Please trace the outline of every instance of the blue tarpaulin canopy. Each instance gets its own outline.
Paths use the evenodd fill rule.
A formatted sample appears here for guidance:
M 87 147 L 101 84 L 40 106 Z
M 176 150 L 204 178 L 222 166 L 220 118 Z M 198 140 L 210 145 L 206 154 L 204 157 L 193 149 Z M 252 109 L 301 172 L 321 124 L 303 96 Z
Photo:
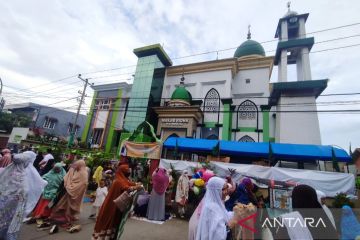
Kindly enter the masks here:
M 326 146 L 318 145 L 292 144 L 259 142 L 243 142 L 215 140 L 183 138 L 169 137 L 164 143 L 164 148 L 174 149 L 178 149 L 179 151 L 204 152 L 211 154 L 215 150 L 221 155 L 226 155 L 244 157 L 248 157 L 273 158 L 279 160 L 293 161 L 300 162 L 317 160 L 330 161 L 335 157 L 338 162 L 351 162 L 351 158 L 345 150 L 336 147 L 325 145 Z
M 333 155 L 332 148 L 334 151 L 335 157 L 337 161 L 342 162 L 350 162 L 351 160 L 350 156 L 342 149 L 335 147 L 330 146 L 299 144 L 271 143 L 271 147 L 274 157 L 282 160 L 297 161 L 301 160 L 306 161 L 317 160 L 330 161 L 333 159 Z
M 246 142 L 224 141 L 220 141 L 220 154 L 225 155 L 233 155 L 247 157 L 251 156 L 256 157 L 261 157 L 265 158 L 269 157 L 269 143 L 261 142 L 262 143 L 254 142 Z
M 197 139 L 187 138 L 183 138 L 169 137 L 164 143 L 164 147 L 169 148 L 176 148 L 180 151 L 192 151 L 197 152 L 195 151 L 206 152 L 211 152 L 219 142 L 218 140 Z

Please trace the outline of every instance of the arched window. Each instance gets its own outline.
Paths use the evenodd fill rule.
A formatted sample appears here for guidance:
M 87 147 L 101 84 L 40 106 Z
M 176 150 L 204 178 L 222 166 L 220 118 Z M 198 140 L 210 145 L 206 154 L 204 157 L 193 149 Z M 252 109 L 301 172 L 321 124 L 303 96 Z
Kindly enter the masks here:
M 255 140 L 251 137 L 247 135 L 246 135 L 242 137 L 237 141 L 240 142 L 255 142 Z
M 204 100 L 204 122 L 217 122 L 217 124 L 219 120 L 220 104 L 220 96 L 217 90 L 213 88 L 212 87 L 207 93 Z
M 246 100 L 239 105 L 238 110 L 238 119 L 241 120 L 256 120 L 258 111 L 258 109 L 255 103 L 250 100 Z

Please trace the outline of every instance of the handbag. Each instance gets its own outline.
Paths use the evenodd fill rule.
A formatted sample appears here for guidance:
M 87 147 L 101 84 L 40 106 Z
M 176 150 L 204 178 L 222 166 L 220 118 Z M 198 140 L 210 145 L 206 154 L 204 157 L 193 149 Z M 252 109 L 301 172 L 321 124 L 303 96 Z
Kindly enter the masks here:
M 124 191 L 121 195 L 114 200 L 113 201 L 118 209 L 122 212 L 125 212 L 132 203 L 134 194 L 127 192 L 129 191 Z

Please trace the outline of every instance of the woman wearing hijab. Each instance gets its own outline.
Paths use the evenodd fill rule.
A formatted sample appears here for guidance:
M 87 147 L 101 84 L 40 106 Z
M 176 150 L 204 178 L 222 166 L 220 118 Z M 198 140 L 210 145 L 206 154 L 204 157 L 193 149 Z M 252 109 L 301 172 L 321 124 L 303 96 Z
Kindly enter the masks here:
M 341 239 L 345 240 L 349 240 L 356 239 L 360 236 L 360 225 L 358 221 L 351 208 L 347 205 L 346 205 L 342 207 L 341 230 Z
M 178 181 L 177 185 L 176 194 L 175 200 L 178 205 L 178 210 L 180 217 L 184 218 L 185 210 L 186 203 L 188 199 L 189 189 L 189 184 L 190 182 L 188 176 L 188 172 L 185 170 L 179 178 Z
M 148 205 L 147 216 L 149 220 L 162 221 L 166 220 L 165 219 L 165 193 L 167 188 L 169 184 L 169 177 L 167 173 L 166 169 L 161 168 L 157 168 L 152 175 L 152 179 L 153 187 Z
M 22 154 L 30 161 L 30 164 L 26 167 L 25 172 L 25 186 L 27 197 L 27 199 L 25 209 L 25 217 L 29 215 L 33 210 L 37 204 L 45 187 L 47 184 L 47 182 L 41 178 L 41 177 L 33 165 L 34 161 L 35 161 L 36 155 L 34 152 L 30 151 L 26 151 Z
M 334 218 L 332 213 L 330 209 L 326 206 L 325 201 L 326 195 L 322 191 L 316 190 L 317 195 L 318 199 L 318 201 L 321 205 L 324 211 L 331 222 L 334 228 L 336 229 L 336 226 Z
M 81 160 L 77 160 L 73 165 L 68 172 L 64 177 L 64 186 L 66 190 L 65 195 L 61 198 L 52 211 L 50 218 L 56 221 L 61 222 L 65 222 L 64 227 L 70 228 L 72 227 L 71 222 L 77 220 L 79 215 L 82 202 L 87 186 L 88 182 L 88 174 L 87 174 L 85 161 Z
M 205 196 L 203 200 L 203 204 L 197 229 L 196 240 L 226 240 L 229 232 L 228 231 L 229 223 L 231 219 L 232 213 L 227 211 L 224 204 L 224 200 L 227 194 L 228 185 L 224 179 L 217 177 L 212 177 L 207 183 Z
M 28 182 L 26 170 L 28 166 L 32 165 L 33 161 L 30 154 L 21 153 L 14 156 L 13 163 L 0 173 L 0 217 L 0 239 L 9 240 L 17 239 L 23 219 L 26 215 L 26 208 L 28 197 L 28 192 L 36 191 L 42 186 L 35 186 L 35 189 L 29 188 L 33 186 L 26 183 L 27 180 Z M 34 179 L 35 182 L 38 179 Z
M 94 182 L 96 182 L 98 187 L 100 186 L 100 182 L 103 178 L 103 168 L 102 166 L 98 166 L 95 171 L 92 177 Z
M 338 239 L 337 233 L 324 211 L 322 207 L 318 201 L 316 191 L 311 187 L 307 185 L 298 185 L 293 189 L 292 194 L 292 204 L 293 212 L 281 215 L 280 218 L 287 219 L 296 219 L 292 222 L 301 222 L 304 224 L 296 224 L 290 225 L 290 221 L 283 220 L 285 227 L 280 227 L 276 229 L 272 229 L 273 233 L 274 239 Z M 309 220 L 306 223 L 304 219 L 311 219 L 314 224 L 309 224 Z M 321 220 L 320 224 L 316 224 Z
M 197 207 L 194 212 L 189 221 L 189 227 L 188 240 L 194 240 L 196 239 L 197 231 L 198 224 L 202 210 L 203 204 L 203 199 L 202 199 Z
M 11 151 L 8 149 L 3 149 L 2 152 L 2 157 L 0 159 L 0 168 L 4 168 L 6 167 L 12 163 L 11 156 Z
M 56 196 L 58 190 L 63 180 L 66 173 L 61 163 L 57 163 L 51 171 L 43 176 L 43 179 L 48 182 L 48 183 L 44 190 L 41 198 L 33 212 L 33 217 L 36 218 L 47 218 L 51 215 L 51 210 L 48 206 L 48 205 Z
M 116 206 L 114 200 L 120 196 L 124 191 L 132 191 L 138 188 L 137 184 L 132 182 L 127 178 L 130 176 L 130 170 L 128 164 L 123 164 L 118 167 L 115 176 L 114 180 L 103 204 L 99 212 L 94 229 L 94 232 L 91 239 L 106 240 L 112 240 L 116 238 L 117 233 L 117 229 L 121 221 L 124 216 Z

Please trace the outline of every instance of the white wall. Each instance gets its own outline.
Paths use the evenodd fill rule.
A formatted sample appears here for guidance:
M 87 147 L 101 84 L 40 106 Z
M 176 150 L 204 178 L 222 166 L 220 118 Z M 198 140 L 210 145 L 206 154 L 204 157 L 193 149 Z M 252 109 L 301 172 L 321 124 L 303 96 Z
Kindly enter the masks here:
M 268 96 L 269 90 L 269 69 L 267 68 L 259 68 L 257 69 L 253 69 L 243 70 L 239 71 L 235 77 L 233 82 L 232 83 L 232 94 L 236 96 L 236 95 L 241 94 L 241 95 L 260 96 Z M 250 83 L 246 83 L 246 79 L 250 79 Z
M 231 98 L 231 81 L 232 79 L 231 70 L 221 70 L 219 71 L 213 71 L 197 73 L 193 73 L 185 74 L 185 84 L 186 88 L 192 95 L 193 99 L 201 98 L 204 99 L 206 94 L 211 88 L 215 88 L 219 93 L 221 98 Z M 181 75 L 176 75 L 174 76 L 165 76 L 164 85 L 163 87 L 162 98 L 170 98 L 176 87 L 180 82 Z
M 232 128 L 236 128 L 236 113 L 238 106 L 244 101 L 248 99 L 252 101 L 257 105 L 259 113 L 258 115 L 259 129 L 263 129 L 263 117 L 261 113 L 260 105 L 268 105 L 269 87 L 270 68 L 258 68 L 256 69 L 240 70 L 233 79 L 231 70 L 224 70 L 195 73 L 185 74 L 185 84 L 186 88 L 191 94 L 194 100 L 199 99 L 203 100 L 208 91 L 212 88 L 215 88 L 219 93 L 221 98 L 233 98 L 233 105 L 237 105 L 233 114 Z M 165 76 L 162 97 L 169 99 L 177 86 L 180 82 L 181 75 L 176 75 L 174 76 Z M 236 133 L 236 138 L 234 139 L 234 133 L 230 133 L 233 140 L 238 140 L 241 136 L 246 135 L 252 136 L 256 142 L 258 140 L 257 133 L 248 133 Z M 256 127 L 256 121 L 245 121 L 243 122 L 239 122 L 239 127 Z M 223 113 L 220 113 L 219 122 L 222 123 Z M 222 129 L 220 129 L 219 134 L 220 138 L 222 135 Z M 263 140 L 262 134 L 260 134 L 260 141 Z M 250 79 L 250 83 L 246 83 L 246 79 Z M 220 109 L 223 110 L 222 104 L 220 104 Z
M 316 111 L 317 109 L 315 103 L 316 101 L 314 97 L 281 97 L 278 104 L 277 108 L 276 123 L 276 141 L 283 143 L 308 144 L 321 144 L 321 140 L 320 133 L 318 117 L 316 112 L 309 113 L 309 112 L 304 113 L 294 112 L 296 113 L 280 112 L 283 111 Z M 305 103 L 311 103 L 309 104 L 303 104 Z
M 261 111 L 260 105 L 268 105 L 269 87 L 269 77 L 270 73 L 269 68 L 258 68 L 254 69 L 240 70 L 235 77 L 232 83 L 232 89 L 233 105 L 236 105 L 235 111 L 233 114 L 233 128 L 236 128 L 236 122 L 238 106 L 243 102 L 247 100 L 254 102 L 258 109 L 258 128 L 263 130 L 263 117 Z M 256 127 L 257 125 L 256 120 L 239 120 L 238 127 Z M 257 133 L 243 133 L 236 132 L 236 141 L 240 138 L 245 135 L 249 135 L 256 141 L 258 140 Z M 260 135 L 259 142 L 263 141 L 262 133 Z M 246 79 L 250 79 L 250 83 L 246 83 Z

